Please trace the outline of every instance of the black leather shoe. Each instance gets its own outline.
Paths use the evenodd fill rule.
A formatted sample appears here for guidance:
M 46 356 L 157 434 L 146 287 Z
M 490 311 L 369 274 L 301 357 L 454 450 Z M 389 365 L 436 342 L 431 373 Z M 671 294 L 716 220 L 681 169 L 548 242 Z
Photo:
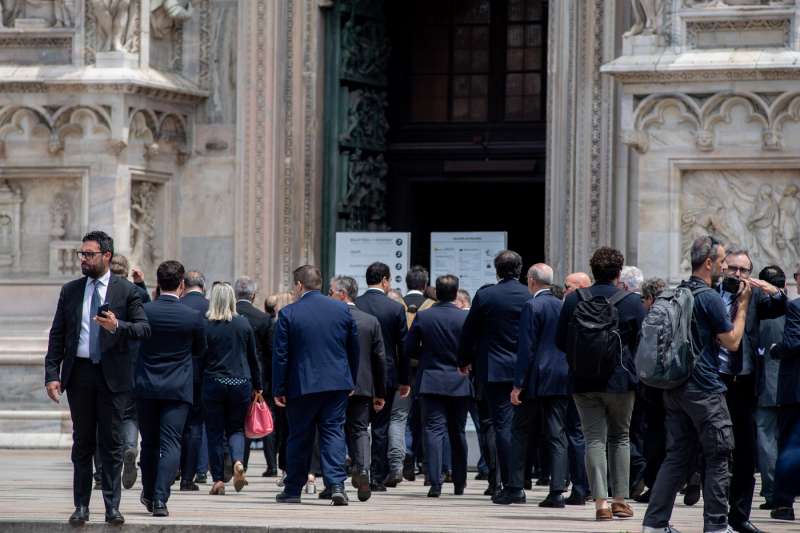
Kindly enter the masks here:
M 89 508 L 86 506 L 78 506 L 69 518 L 68 523 L 75 527 L 79 527 L 84 525 L 89 519 Z
M 370 487 L 372 492 L 386 492 L 387 490 L 386 486 L 382 483 L 372 483 Z
M 777 507 L 772 510 L 770 514 L 771 518 L 778 520 L 795 521 L 795 515 L 792 507 Z
M 180 491 L 199 491 L 199 486 L 196 484 L 192 482 L 188 483 L 184 483 L 182 480 L 180 487 Z
M 272 477 L 276 477 L 277 473 L 275 469 L 271 469 L 267 468 L 261 475 L 263 477 L 268 477 L 266 478 Z
M 357 494 L 359 501 L 364 502 L 368 500 L 371 496 L 371 488 L 369 480 L 369 471 L 364 470 L 359 473 L 353 476 L 356 481 L 355 486 L 356 484 Z
M 441 493 L 441 486 L 433 485 L 431 485 L 429 490 L 426 496 L 432 498 L 436 498 L 440 497 Z
M 122 486 L 126 489 L 132 488 L 136 481 L 137 477 L 137 468 L 136 464 L 137 452 L 136 448 L 130 448 L 125 450 L 123 457 Z
M 153 506 L 152 517 L 168 517 L 169 513 L 166 505 L 164 502 L 157 500 L 153 501 Z
M 492 499 L 493 503 L 502 505 L 517 504 L 522 504 L 526 503 L 526 493 L 521 489 L 514 489 L 502 488 Z
M 301 504 L 301 499 L 300 495 L 295 496 L 287 495 L 285 491 L 276 495 L 276 502 L 278 503 L 297 504 Z
M 701 493 L 701 489 L 700 485 L 696 484 L 686 485 L 684 496 L 684 504 L 687 506 L 693 506 L 699 501 Z
M 746 521 L 735 525 L 730 523 L 730 527 L 735 531 L 739 533 L 766 533 L 757 527 L 749 521 Z
M 107 511 L 105 515 L 105 522 L 110 525 L 115 526 L 119 526 L 123 525 L 125 521 L 123 516 L 118 509 L 112 509 Z
M 548 508 L 565 508 L 565 501 L 563 496 L 561 493 L 557 493 L 551 492 L 547 497 L 538 504 L 539 507 Z
M 318 499 L 326 500 L 330 500 L 332 496 L 332 492 L 331 488 L 327 487 L 323 490 L 323 491 L 318 494 Z
M 383 485 L 388 488 L 394 488 L 404 480 L 402 474 L 393 473 L 389 473 L 384 480 Z
M 488 480 L 488 473 L 480 472 L 478 472 L 474 478 L 476 480 Z
M 403 468 L 403 476 L 406 480 L 411 482 L 415 481 L 415 467 L 413 458 L 407 456 L 404 461 Z
M 525 490 L 532 490 L 533 488 L 533 484 L 532 479 L 527 479 L 524 481 L 524 485 L 523 485 Z
M 567 505 L 585 505 L 587 501 L 587 497 L 579 492 L 574 490 L 573 490 L 569 497 L 563 502 Z
M 465 486 L 456 484 L 454 486 L 454 495 L 459 496 L 463 495 L 464 494 Z
M 140 501 L 145 507 L 148 512 L 151 513 L 153 512 L 153 503 L 151 499 L 145 497 L 143 491 L 140 497 Z
M 492 496 L 492 497 L 497 493 L 497 489 L 496 486 L 490 484 L 484 492 L 483 494 L 486 496 Z
M 331 501 L 334 506 L 346 506 L 349 504 L 349 500 L 343 485 L 337 485 L 332 487 L 331 492 Z
M 651 493 L 650 489 L 649 489 L 644 492 L 638 496 L 632 498 L 635 502 L 640 503 L 649 503 Z
M 772 510 L 776 508 L 774 504 L 770 501 L 766 501 L 760 505 L 759 508 L 761 510 Z

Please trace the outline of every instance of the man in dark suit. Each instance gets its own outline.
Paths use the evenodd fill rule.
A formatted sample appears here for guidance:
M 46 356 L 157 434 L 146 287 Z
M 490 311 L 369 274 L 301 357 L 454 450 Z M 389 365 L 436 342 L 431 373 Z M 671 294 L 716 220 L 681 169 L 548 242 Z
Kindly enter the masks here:
M 562 303 L 550 290 L 553 280 L 553 272 L 550 266 L 540 263 L 532 266 L 528 272 L 528 290 L 534 297 L 526 303 L 521 314 L 514 386 L 511 395 L 511 403 L 515 405 L 512 432 L 512 448 L 513 458 L 509 494 L 519 494 L 523 489 L 530 425 L 537 409 L 541 410 L 545 432 L 546 451 L 550 459 L 550 492 L 546 499 L 539 503 L 540 507 L 562 508 L 565 504 L 562 494 L 566 489 L 566 480 L 569 474 L 568 445 L 566 433 L 566 424 L 570 393 L 569 370 L 565 354 L 555 346 L 555 335 Z
M 88 521 L 92 482 L 92 458 L 98 446 L 103 467 L 102 484 L 107 523 L 117 525 L 125 522 L 119 511 L 124 440 L 122 430 L 124 411 L 131 401 L 133 358 L 128 342 L 132 339 L 142 339 L 150 336 L 150 328 L 143 310 L 138 289 L 125 279 L 111 275 L 109 267 L 114 251 L 112 238 L 100 231 L 92 231 L 83 237 L 79 252 L 83 278 L 65 284 L 62 288 L 49 336 L 48 351 L 45 360 L 45 383 L 48 397 L 59 403 L 61 393 L 66 391 L 73 425 L 72 461 L 74 466 L 73 489 L 75 511 L 68 521 L 77 527 Z M 103 302 L 110 308 L 103 313 L 98 312 Z
M 522 258 L 515 252 L 505 249 L 496 256 L 494 262 L 498 283 L 478 290 L 474 298 L 463 329 L 459 347 L 459 364 L 465 374 L 472 368 L 488 402 L 495 433 L 499 470 L 504 488 L 494 494 L 493 501 L 497 503 L 525 503 L 525 492 L 507 493 L 504 489 L 510 482 L 512 407 L 510 400 L 513 386 L 517 347 L 519 319 L 524 305 L 531 297 L 526 286 L 519 282 L 522 266 Z
M 183 431 L 180 462 L 181 478 L 180 491 L 196 491 L 200 489 L 193 479 L 198 470 L 198 457 L 201 451 L 204 433 L 203 428 L 204 414 L 201 387 L 202 380 L 201 373 L 201 359 L 197 358 L 193 360 L 193 401 Z M 209 304 L 204 294 L 205 278 L 200 271 L 187 271 L 184 276 L 184 288 L 180 300 L 182 304 L 198 312 L 205 319 Z
M 153 334 L 142 343 L 136 369 L 135 390 L 142 443 L 141 462 L 143 490 L 140 500 L 154 517 L 165 517 L 169 515 L 166 505 L 170 494 L 170 487 L 179 468 L 181 441 L 185 423 L 194 399 L 193 359 L 202 359 L 206 349 L 205 322 L 200 313 L 180 303 L 179 296 L 184 286 L 184 268 L 178 261 L 165 261 L 157 268 L 157 281 L 160 292 L 158 299 L 143 306 Z
M 371 495 L 370 482 L 370 448 L 369 425 L 371 412 L 380 412 L 385 404 L 386 387 L 385 352 L 379 321 L 374 317 L 356 308 L 354 302 L 358 294 L 357 282 L 350 276 L 337 276 L 331 280 L 330 296 L 347 304 L 356 323 L 358 334 L 360 355 L 355 389 L 348 401 L 346 424 L 346 430 L 353 467 L 352 483 L 358 490 L 359 501 L 367 501 Z
M 348 505 L 348 499 L 344 489 L 346 449 L 344 428 L 348 396 L 355 386 L 360 354 L 356 324 L 346 305 L 320 294 L 322 279 L 320 271 L 316 266 L 306 265 L 295 270 L 293 274 L 296 302 L 282 309 L 276 323 L 273 350 L 273 392 L 276 405 L 286 408 L 289 430 L 287 445 L 287 472 L 283 492 L 275 496 L 278 503 L 300 503 L 300 491 L 307 481 L 315 431 L 319 434 L 320 456 L 325 485 L 331 488 L 331 498 L 334 505 Z
M 273 330 L 271 317 L 253 305 L 257 290 L 257 284 L 252 278 L 244 276 L 237 279 L 234 284 L 234 289 L 236 300 L 236 310 L 238 314 L 245 317 L 248 321 L 255 334 L 256 348 L 262 371 L 262 385 L 264 389 L 264 397 L 269 399 L 271 404 L 271 395 L 269 391 L 269 384 L 271 380 L 272 354 L 272 340 Z M 273 433 L 261 439 L 267 468 L 261 476 L 266 477 L 274 476 L 276 472 L 276 461 L 274 441 L 275 437 Z M 243 465 L 247 470 L 250 454 L 251 440 L 246 438 Z M 274 405 L 270 405 L 271 409 L 274 413 Z
M 387 264 L 377 262 L 370 265 L 366 272 L 367 291 L 355 300 L 355 304 L 361 310 L 376 317 L 380 323 L 385 349 L 387 374 L 385 407 L 377 413 L 372 421 L 372 491 L 385 491 L 387 480 L 392 487 L 402 480 L 405 429 L 411 402 L 409 396 L 410 392 L 409 359 L 404 353 L 403 347 L 407 333 L 406 315 L 403 306 L 385 296 L 391 287 L 391 273 Z M 396 470 L 390 472 L 389 461 L 389 449 L 403 450 L 399 452 L 399 461 L 395 461 Z
M 427 477 L 430 482 L 429 497 L 439 497 L 441 493 L 443 448 L 446 433 L 449 438 L 452 455 L 452 471 L 455 495 L 462 495 L 466 486 L 467 450 L 465 427 L 469 405 L 474 393 L 472 385 L 467 376 L 458 371 L 458 346 L 467 313 L 454 305 L 457 294 L 459 281 L 454 275 L 444 275 L 436 279 L 437 303 L 416 317 L 406 341 L 406 351 L 410 357 L 419 360 L 418 374 L 415 387 L 421 397 L 423 429 L 427 463 Z
M 421 266 L 417 265 L 410 268 L 406 275 L 406 281 L 407 291 L 404 297 L 404 301 L 410 313 L 416 313 L 427 298 L 425 292 L 429 282 L 429 275 L 426 269 Z

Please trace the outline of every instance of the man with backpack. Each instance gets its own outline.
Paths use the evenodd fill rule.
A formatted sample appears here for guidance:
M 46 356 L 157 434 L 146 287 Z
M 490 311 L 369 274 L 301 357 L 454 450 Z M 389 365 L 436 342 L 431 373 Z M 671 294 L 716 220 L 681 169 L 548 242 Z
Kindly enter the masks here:
M 745 320 L 752 290 L 749 281 L 742 282 L 736 297 L 737 309 L 733 323 L 718 292 L 713 289 L 727 268 L 725 247 L 712 236 L 704 236 L 693 241 L 691 252 L 692 277 L 680 286 L 689 289 L 692 303 L 692 314 L 688 335 L 689 377 L 676 386 L 665 379 L 658 382 L 664 390 L 664 405 L 666 414 L 667 454 L 651 493 L 650 500 L 643 522 L 643 533 L 679 533 L 668 525 L 675 499 L 700 446 L 704 460 L 704 533 L 722 533 L 734 531 L 728 526 L 729 457 L 734 446 L 732 424 L 724 394 L 726 389 L 719 373 L 719 345 L 733 352 L 737 352 L 745 330 Z M 653 384 L 658 381 L 649 378 L 662 376 L 681 366 L 679 360 L 668 369 L 651 370 L 638 363 L 645 360 L 641 353 L 636 357 L 640 376 L 647 374 L 646 382 Z M 650 313 L 655 313 L 666 294 L 666 290 L 656 301 Z M 671 338 L 673 344 L 683 344 L 682 334 Z M 643 330 L 642 344 L 647 344 L 648 328 L 647 324 Z
M 637 381 L 633 361 L 639 331 L 645 312 L 639 295 L 618 289 L 617 285 L 624 262 L 623 253 L 609 247 L 600 247 L 593 255 L 589 263 L 596 283 L 590 287 L 578 289 L 566 298 L 559 317 L 556 338 L 557 348 L 566 353 L 574 385 L 574 397 L 586 439 L 587 457 L 586 465 L 591 491 L 595 499 L 596 520 L 633 517 L 632 509 L 625 501 L 629 494 L 630 451 L 629 431 L 634 402 L 634 389 Z M 609 472 L 613 499 L 610 505 L 607 499 L 609 492 Z M 609 470 L 607 457 L 611 460 Z M 610 449 L 606 450 L 607 441 Z

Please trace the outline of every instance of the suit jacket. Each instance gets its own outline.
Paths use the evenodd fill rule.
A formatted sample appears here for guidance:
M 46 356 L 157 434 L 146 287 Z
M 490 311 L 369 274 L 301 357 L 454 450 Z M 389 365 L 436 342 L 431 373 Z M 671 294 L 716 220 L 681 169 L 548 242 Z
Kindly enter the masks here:
M 377 319 L 373 316 L 360 310 L 353 305 L 348 305 L 349 309 L 355 321 L 357 328 L 360 354 L 354 395 L 378 398 L 386 398 L 386 381 L 385 352 L 380 325 Z
M 761 346 L 760 333 L 760 324 L 762 320 L 774 319 L 785 315 L 788 301 L 786 295 L 781 292 L 775 295 L 769 295 L 757 287 L 753 287 L 745 323 L 745 330 L 740 347 L 741 355 L 750 359 L 753 365 L 753 372 L 757 375 L 752 393 L 756 397 L 758 393 L 757 384 L 760 380 L 760 370 L 757 359 L 757 350 Z
M 250 302 L 239 300 L 236 305 L 236 310 L 238 314 L 246 318 L 252 327 L 255 337 L 257 353 L 259 357 L 261 372 L 261 380 L 265 390 L 268 391 L 271 380 L 272 352 L 272 338 L 274 331 L 272 324 L 272 319 L 269 315 L 257 308 Z M 265 394 L 269 395 L 266 391 Z
M 408 294 L 404 296 L 404 300 L 406 304 L 409 308 L 414 307 L 416 312 L 419 308 L 423 303 L 426 299 L 426 296 L 424 294 L 412 293 L 413 294 Z
M 557 348 L 555 340 L 557 326 L 562 304 L 563 303 L 548 290 L 539 293 L 524 305 L 521 315 L 519 329 L 519 338 L 514 382 L 515 386 L 525 391 L 525 396 L 530 398 L 544 396 L 565 396 L 571 393 L 568 364 L 564 353 Z
M 138 398 L 173 400 L 194 403 L 193 380 L 193 360 L 202 358 L 206 348 L 204 320 L 200 313 L 183 304 L 176 298 L 164 294 L 156 300 L 143 306 L 153 334 L 141 343 L 135 378 L 135 393 Z
M 777 392 L 780 361 L 771 357 L 769 353 L 772 345 L 781 342 L 785 327 L 785 315 L 776 319 L 762 320 L 760 324 L 759 333 L 760 345 L 757 358 L 758 376 L 758 407 L 772 407 L 777 406 Z
M 206 322 L 205 318 L 209 307 L 209 302 L 202 293 L 196 291 L 192 291 L 184 294 L 180 301 L 183 304 L 199 312 L 203 318 L 204 326 Z M 194 407 L 202 407 L 202 394 L 201 390 L 202 378 L 202 372 L 201 370 L 202 360 L 198 358 L 193 358 L 193 365 L 194 393 Z
M 419 360 L 415 390 L 420 394 L 433 394 L 449 396 L 473 396 L 473 389 L 469 378 L 459 372 L 458 357 L 458 348 L 463 326 L 467 317 L 467 312 L 460 309 L 451 302 L 441 302 L 418 314 L 409 332 L 405 348 L 410 357 Z
M 151 297 L 144 281 L 137 283 L 133 283 L 140 291 L 141 298 L 143 304 L 151 302 Z
M 347 305 L 322 295 L 319 291 L 308 291 L 296 302 L 284 307 L 279 313 L 274 335 L 273 352 L 273 396 L 285 396 L 290 399 L 319 392 L 353 390 L 358 372 L 358 365 L 360 354 L 357 327 Z
M 107 384 L 111 392 L 129 392 L 133 386 L 133 364 L 136 354 L 129 345 L 129 340 L 149 337 L 150 329 L 141 301 L 139 291 L 131 282 L 117 276 L 110 276 L 104 303 L 108 303 L 118 322 L 117 330 L 113 334 L 100 328 L 101 368 Z M 86 287 L 87 277 L 83 277 L 66 284 L 62 287 L 49 335 L 48 349 L 45 359 L 45 382 L 60 381 L 62 390 L 69 390 L 71 372 L 76 356 L 81 328 L 84 292 Z
M 519 320 L 523 306 L 531 297 L 527 287 L 515 279 L 505 279 L 494 285 L 485 287 L 477 291 L 464 325 L 459 345 L 459 366 L 471 365 L 480 384 L 490 383 L 513 382 L 517 348 Z
M 187 293 L 180 299 L 181 303 L 201 313 L 201 315 L 205 318 L 207 312 L 209 307 L 209 302 L 202 293 L 194 291 Z
M 800 297 L 788 303 L 786 313 L 786 319 L 782 341 L 771 349 L 772 357 L 781 359 L 778 380 L 777 405 L 785 405 L 800 404 Z
M 409 359 L 404 352 L 404 345 L 407 333 L 407 324 L 405 310 L 401 304 L 392 300 L 379 290 L 369 290 L 355 300 L 355 304 L 359 309 L 376 317 L 380 323 L 385 348 L 387 375 L 387 388 L 394 388 L 398 385 L 410 385 L 409 368 Z

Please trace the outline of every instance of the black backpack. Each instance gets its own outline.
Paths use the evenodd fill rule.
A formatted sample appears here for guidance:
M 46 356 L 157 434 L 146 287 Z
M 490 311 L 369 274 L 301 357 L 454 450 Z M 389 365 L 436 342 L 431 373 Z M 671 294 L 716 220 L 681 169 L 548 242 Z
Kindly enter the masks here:
M 588 288 L 577 289 L 578 301 L 568 327 L 568 340 L 566 354 L 568 363 L 574 378 L 584 380 L 607 381 L 620 362 L 624 346 L 619 330 L 619 319 L 617 305 L 630 293 L 620 290 L 610 298 L 592 295 Z

